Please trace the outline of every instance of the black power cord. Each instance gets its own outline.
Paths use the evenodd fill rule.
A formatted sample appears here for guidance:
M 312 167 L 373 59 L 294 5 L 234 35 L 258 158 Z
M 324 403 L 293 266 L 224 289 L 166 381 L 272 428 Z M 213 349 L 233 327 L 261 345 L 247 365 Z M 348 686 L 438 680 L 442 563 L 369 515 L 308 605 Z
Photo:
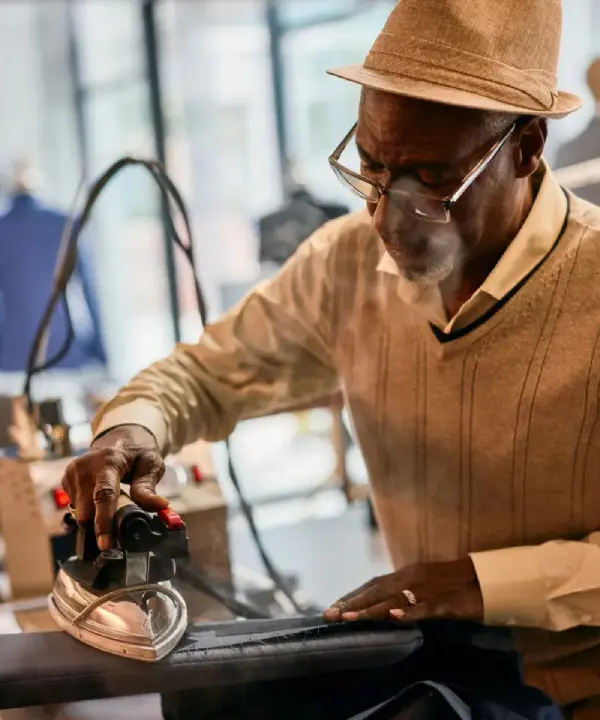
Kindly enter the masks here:
M 90 217 L 93 208 L 103 190 L 118 173 L 128 167 L 140 167 L 147 170 L 155 180 L 163 196 L 168 211 L 166 215 L 167 227 L 171 239 L 184 254 L 192 268 L 198 309 L 204 329 L 208 324 L 206 305 L 193 256 L 193 236 L 188 212 L 183 198 L 160 162 L 133 157 L 124 157 L 114 163 L 95 181 L 90 190 L 78 222 L 72 222 L 63 261 L 57 274 L 51 295 L 39 324 L 29 353 L 23 393 L 25 397 L 29 415 L 33 416 L 34 404 L 32 398 L 32 381 L 35 376 L 59 363 L 69 351 L 75 336 L 66 296 L 67 285 L 76 267 L 78 240 Z M 255 522 L 253 510 L 245 497 L 232 461 L 230 444 L 228 439 L 226 445 L 229 472 L 244 515 L 264 566 L 273 584 L 290 602 L 297 612 L 304 614 L 305 610 L 297 601 L 287 581 L 276 568 L 265 549 Z M 180 571 L 184 580 L 218 600 L 235 614 L 256 618 L 261 611 L 242 603 L 212 583 L 194 568 L 187 563 Z M 38 365 L 39 355 L 54 312 L 60 302 L 66 310 L 67 336 L 54 356 Z M 184 223 L 188 242 L 184 243 L 177 231 L 172 213 L 172 204 L 176 207 Z
M 210 597 L 218 602 L 235 616 L 242 617 L 249 620 L 256 619 L 269 619 L 271 616 L 257 607 L 248 603 L 238 600 L 232 592 L 224 588 L 210 579 L 187 560 L 178 559 L 176 565 L 176 573 L 179 580 Z

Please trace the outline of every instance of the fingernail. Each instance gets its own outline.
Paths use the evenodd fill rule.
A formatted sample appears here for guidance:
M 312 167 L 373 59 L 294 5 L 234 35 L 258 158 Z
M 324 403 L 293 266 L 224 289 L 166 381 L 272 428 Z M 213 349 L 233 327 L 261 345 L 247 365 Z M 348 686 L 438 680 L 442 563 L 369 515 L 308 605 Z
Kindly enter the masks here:
M 356 612 L 347 612 L 342 615 L 342 618 L 345 620 L 352 621 L 357 619 L 358 617 L 358 613 Z
M 401 609 L 395 609 L 390 611 L 390 615 L 396 619 L 401 619 L 405 616 L 405 612 Z
M 101 551 L 105 551 L 111 549 L 111 540 L 110 535 L 106 534 L 101 534 L 103 535 L 98 536 L 98 546 Z
M 326 618 L 331 619 L 335 619 L 339 617 L 339 610 L 336 608 L 328 608 L 323 613 Z

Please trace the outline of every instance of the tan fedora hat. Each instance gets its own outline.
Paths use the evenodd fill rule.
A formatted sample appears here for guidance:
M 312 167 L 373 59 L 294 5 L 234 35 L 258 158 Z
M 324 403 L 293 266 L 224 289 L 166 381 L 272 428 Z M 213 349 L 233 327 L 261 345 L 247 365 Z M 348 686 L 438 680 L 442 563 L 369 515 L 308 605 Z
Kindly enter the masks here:
M 329 73 L 369 88 L 444 104 L 501 112 L 550 117 L 562 117 L 578 109 L 582 102 L 577 96 L 556 90 L 556 74 L 561 35 L 562 13 L 560 0 L 399 0 L 362 65 L 331 69 Z

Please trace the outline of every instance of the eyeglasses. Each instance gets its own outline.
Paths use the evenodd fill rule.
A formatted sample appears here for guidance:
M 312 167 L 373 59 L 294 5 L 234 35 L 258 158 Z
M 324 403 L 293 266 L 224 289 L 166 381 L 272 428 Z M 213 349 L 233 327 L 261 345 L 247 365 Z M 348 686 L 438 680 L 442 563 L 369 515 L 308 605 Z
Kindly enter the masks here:
M 504 145 L 516 127 L 514 122 L 508 129 L 464 178 L 456 191 L 450 195 L 443 198 L 386 187 L 351 170 L 340 164 L 339 159 L 355 134 L 358 124 L 357 122 L 328 159 L 334 173 L 338 178 L 348 189 L 368 202 L 377 204 L 383 195 L 387 195 L 404 211 L 423 221 L 438 223 L 448 223 L 450 219 L 450 212 L 452 207 L 492 161 Z

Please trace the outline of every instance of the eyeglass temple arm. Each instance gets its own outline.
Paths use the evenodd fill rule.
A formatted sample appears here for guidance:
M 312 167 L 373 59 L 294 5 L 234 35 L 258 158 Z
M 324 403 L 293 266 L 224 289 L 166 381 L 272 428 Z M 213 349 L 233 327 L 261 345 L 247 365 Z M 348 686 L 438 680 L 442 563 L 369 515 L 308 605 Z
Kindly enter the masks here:
M 451 197 L 447 199 L 445 204 L 449 206 L 455 203 L 488 166 L 502 148 L 515 129 L 517 123 L 513 123 L 503 136 L 499 139 L 486 156 L 483 157 L 467 175 L 459 187 Z
M 342 153 L 352 137 L 356 131 L 359 122 L 356 122 L 334 151 L 330 157 L 330 161 L 331 160 L 339 161 Z

